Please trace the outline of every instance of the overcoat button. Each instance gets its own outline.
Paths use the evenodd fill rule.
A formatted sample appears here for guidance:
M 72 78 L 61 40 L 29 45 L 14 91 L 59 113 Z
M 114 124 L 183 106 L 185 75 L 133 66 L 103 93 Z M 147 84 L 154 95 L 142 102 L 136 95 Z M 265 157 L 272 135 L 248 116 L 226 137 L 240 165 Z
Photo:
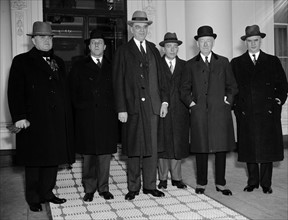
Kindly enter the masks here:
M 270 110 L 267 112 L 270 114 L 272 114 L 272 111 Z

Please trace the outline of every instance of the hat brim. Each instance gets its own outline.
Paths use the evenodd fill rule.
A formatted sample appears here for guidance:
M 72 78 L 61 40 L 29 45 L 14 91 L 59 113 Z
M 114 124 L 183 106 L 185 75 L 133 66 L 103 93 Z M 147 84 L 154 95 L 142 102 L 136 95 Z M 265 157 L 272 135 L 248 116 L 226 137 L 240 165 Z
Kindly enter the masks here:
M 28 36 L 54 36 L 54 34 L 48 33 L 34 33 L 30 34 L 25 34 Z
M 177 43 L 179 47 L 182 43 L 182 41 L 178 40 L 165 40 L 167 41 L 163 41 L 158 44 L 163 47 L 164 47 L 166 43 Z
M 201 34 L 203 35 L 198 35 L 194 36 L 194 38 L 197 42 L 198 38 L 206 36 L 210 36 L 214 38 L 215 40 L 217 38 L 217 34 Z
M 242 36 L 241 39 L 241 40 L 245 41 L 248 37 L 255 36 L 260 36 L 261 38 L 265 38 L 266 34 L 264 33 L 258 33 L 260 34 L 246 35 Z
M 148 21 L 144 20 L 142 21 L 136 20 L 138 21 L 134 20 L 136 21 L 127 21 L 127 23 L 129 26 L 133 26 L 134 23 L 145 23 L 149 25 L 150 25 L 154 22 L 152 21 Z

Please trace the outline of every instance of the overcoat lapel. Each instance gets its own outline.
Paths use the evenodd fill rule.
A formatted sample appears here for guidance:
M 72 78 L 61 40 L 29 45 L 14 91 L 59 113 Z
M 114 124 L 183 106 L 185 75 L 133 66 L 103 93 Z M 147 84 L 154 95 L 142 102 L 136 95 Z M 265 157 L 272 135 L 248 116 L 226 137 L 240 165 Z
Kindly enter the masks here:
M 43 57 L 39 56 L 39 55 L 36 50 L 37 49 L 33 48 L 30 53 L 31 58 L 37 61 L 33 62 L 33 63 L 39 67 L 39 69 L 42 69 L 42 70 L 49 75 L 51 75 L 52 72 L 53 74 L 53 72 L 49 65 L 44 59 Z M 39 70 L 39 73 L 43 72 L 42 71 L 40 70 Z

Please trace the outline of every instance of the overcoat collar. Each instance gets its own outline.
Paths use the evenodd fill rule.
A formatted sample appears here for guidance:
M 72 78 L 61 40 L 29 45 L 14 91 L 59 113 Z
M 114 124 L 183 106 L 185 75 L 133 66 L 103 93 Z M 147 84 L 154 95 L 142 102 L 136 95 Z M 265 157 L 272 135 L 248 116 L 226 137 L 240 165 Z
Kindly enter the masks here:
M 218 60 L 218 55 L 213 52 L 212 51 L 211 61 L 209 62 L 212 62 L 213 58 L 217 60 Z M 200 52 L 199 52 L 196 58 L 196 61 L 201 61 L 202 60 L 203 61 L 201 57 Z
M 131 38 L 127 45 L 128 45 L 129 50 L 140 60 L 144 60 L 143 59 L 142 55 L 135 42 L 133 39 L 134 38 Z M 154 44 L 146 40 L 145 39 L 146 43 L 146 51 L 148 51 L 148 47 L 154 54 L 154 50 L 152 49 L 154 45 Z

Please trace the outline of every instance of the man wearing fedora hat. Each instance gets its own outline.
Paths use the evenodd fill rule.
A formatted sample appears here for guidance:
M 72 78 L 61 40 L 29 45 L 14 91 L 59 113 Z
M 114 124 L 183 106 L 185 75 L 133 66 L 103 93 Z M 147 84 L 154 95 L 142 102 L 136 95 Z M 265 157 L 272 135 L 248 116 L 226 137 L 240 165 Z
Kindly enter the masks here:
M 165 118 L 160 118 L 160 131 L 164 132 L 159 141 L 159 145 L 163 144 L 165 151 L 158 153 L 158 172 L 160 181 L 158 185 L 159 190 L 162 188 L 167 189 L 167 184 L 168 174 L 170 170 L 172 185 L 182 189 L 188 188 L 182 181 L 181 166 L 181 159 L 189 156 L 189 110 L 180 99 L 179 89 L 182 72 L 186 62 L 177 56 L 179 48 L 183 41 L 178 40 L 176 33 L 167 32 L 164 37 L 164 40 L 158 44 L 163 48 L 164 55 L 162 58 L 165 72 L 165 76 L 169 86 L 169 110 Z
M 188 61 L 182 76 L 180 91 L 182 101 L 190 108 L 191 114 L 190 118 L 191 122 L 191 143 L 190 151 L 196 154 L 197 178 L 197 185 L 195 191 L 198 194 L 203 194 L 206 186 L 208 182 L 207 178 L 208 166 L 208 157 L 209 153 L 215 154 L 215 178 L 216 190 L 222 192 L 223 195 L 232 195 L 232 192 L 226 188 L 225 170 L 226 166 L 226 153 L 235 149 L 235 142 L 233 125 L 231 111 L 231 107 L 235 95 L 238 91 L 237 86 L 231 67 L 227 58 L 214 53 L 212 50 L 217 35 L 213 31 L 212 27 L 208 26 L 200 26 L 197 31 L 197 35 L 194 37 L 197 42 L 197 46 L 199 47 L 200 53 Z
M 233 71 L 237 82 L 239 86 L 239 93 L 236 97 L 235 102 L 235 115 L 237 120 L 238 154 L 238 161 L 247 163 L 248 177 L 247 185 L 243 191 L 251 192 L 260 185 L 264 193 L 268 194 L 272 194 L 272 176 L 273 162 L 280 161 L 284 159 L 283 144 L 283 140 L 281 124 L 281 113 L 282 105 L 286 102 L 288 87 L 286 76 L 280 61 L 276 56 L 270 55 L 265 53 L 260 49 L 262 40 L 267 35 L 261 32 L 258 25 L 246 26 L 245 35 L 241 37 L 247 47 L 247 51 L 239 57 L 234 58 L 231 62 Z
M 127 169 L 128 175 L 128 192 L 125 197 L 126 200 L 132 200 L 138 195 L 141 187 L 141 169 L 142 167 L 143 194 L 150 194 L 157 197 L 163 197 L 164 193 L 156 189 L 157 169 L 157 152 L 163 150 L 159 148 L 157 143 L 158 125 L 159 117 L 165 117 L 168 110 L 168 91 L 164 76 L 160 53 L 154 44 L 146 40 L 149 25 L 152 24 L 144 11 L 135 11 L 131 20 L 127 22 L 131 29 L 133 37 L 128 43 L 123 45 L 118 48 L 114 57 L 113 72 L 113 78 L 114 88 L 118 118 L 122 123 L 122 129 L 123 133 L 122 140 L 122 152 L 128 156 L 128 165 Z
M 106 48 L 105 37 L 101 31 L 95 29 L 90 32 L 90 38 L 85 40 L 90 51 L 89 55 L 78 61 L 74 64 L 69 75 L 70 89 L 73 102 L 76 152 L 83 155 L 83 170 L 82 179 L 85 195 L 83 200 L 89 202 L 93 201 L 94 193 L 98 190 L 100 196 L 107 200 L 115 198 L 109 191 L 109 177 L 111 154 L 116 153 L 117 149 L 117 135 L 118 131 L 117 114 L 115 110 L 115 106 L 112 83 L 112 64 L 104 54 Z
M 42 210 L 41 203 L 48 202 L 59 204 L 66 202 L 66 199 L 56 197 L 52 191 L 56 183 L 58 165 L 65 164 L 72 164 L 75 159 L 73 143 L 73 131 L 72 112 L 70 104 L 69 92 L 66 85 L 66 77 L 64 61 L 53 53 L 53 34 L 50 24 L 45 22 L 37 21 L 33 25 L 33 32 L 26 35 L 31 36 L 34 47 L 29 51 L 14 57 L 10 71 L 8 83 L 8 102 L 13 124 L 17 127 L 19 131 L 16 135 L 16 153 L 17 163 L 25 166 L 25 196 L 31 211 L 37 212 Z

